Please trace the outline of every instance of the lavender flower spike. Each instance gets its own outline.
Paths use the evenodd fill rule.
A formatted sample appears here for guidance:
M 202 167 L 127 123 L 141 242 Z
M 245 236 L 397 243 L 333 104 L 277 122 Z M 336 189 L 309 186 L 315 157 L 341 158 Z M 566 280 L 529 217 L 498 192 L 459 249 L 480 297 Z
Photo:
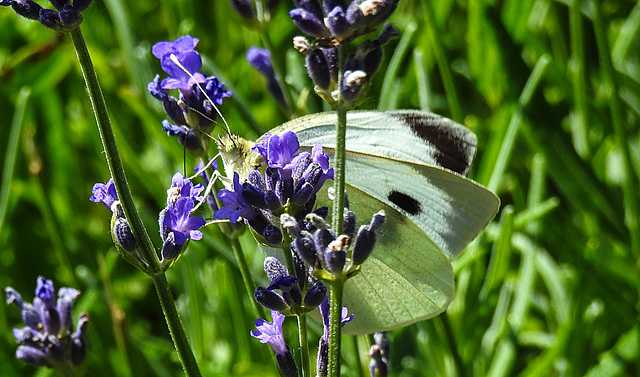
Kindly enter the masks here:
M 53 283 L 43 277 L 38 277 L 37 281 L 36 296 L 33 300 L 33 304 L 25 303 L 19 293 L 10 287 L 4 288 L 7 295 L 7 304 L 13 304 L 21 310 L 21 314 L 25 327 L 13 329 L 13 335 L 19 345 L 16 351 L 16 358 L 32 365 L 53 368 L 62 368 L 66 365 L 78 366 L 83 363 L 86 355 L 86 328 L 88 324 L 88 315 L 84 312 L 80 317 L 78 324 L 79 329 L 72 333 L 72 305 L 80 292 L 72 288 L 60 288 L 56 301 Z

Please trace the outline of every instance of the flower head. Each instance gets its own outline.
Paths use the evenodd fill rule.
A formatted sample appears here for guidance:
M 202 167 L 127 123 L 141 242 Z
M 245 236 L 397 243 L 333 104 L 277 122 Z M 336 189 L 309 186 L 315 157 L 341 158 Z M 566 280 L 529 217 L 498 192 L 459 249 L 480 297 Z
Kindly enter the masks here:
M 313 210 L 317 193 L 326 179 L 333 178 L 333 169 L 329 168 L 328 155 L 322 153 L 322 147 L 318 144 L 311 153 L 305 151 L 297 154 L 299 143 L 296 135 L 290 131 L 280 135 L 266 134 L 260 143 L 256 144 L 253 149 L 262 155 L 267 166 L 263 175 L 259 170 L 253 170 L 248 173 L 246 182 L 240 183 L 238 174 L 234 172 L 233 189 L 222 189 L 217 196 L 225 206 L 213 214 L 215 218 L 228 218 L 234 224 L 241 215 L 256 233 L 262 237 L 261 242 L 276 246 L 280 244 L 283 239 L 280 221 L 280 216 L 286 213 L 298 218 L 302 218 Z
M 162 69 L 171 76 L 162 81 L 161 85 L 163 89 L 178 89 L 191 90 L 194 83 L 201 83 L 205 81 L 205 76 L 198 72 L 202 66 L 202 61 L 199 53 L 194 50 L 199 40 L 188 35 L 177 38 L 174 42 L 163 41 L 156 43 L 152 48 L 153 55 L 160 60 Z M 178 66 L 174 61 L 175 58 L 182 66 Z M 188 72 L 184 72 L 183 68 Z
M 282 330 L 282 326 L 285 316 L 279 312 L 271 310 L 271 314 L 273 323 L 268 322 L 260 318 L 255 321 L 256 330 L 251 330 L 251 336 L 260 340 L 261 343 L 268 343 L 277 354 L 282 354 L 288 351 L 288 347 L 286 346 Z
M 92 195 L 89 200 L 98 203 L 98 202 L 102 203 L 110 210 L 112 210 L 111 207 L 114 201 L 118 200 L 118 197 L 114 183 L 111 177 L 106 184 L 98 183 L 94 184 L 92 191 Z
M 163 225 L 169 229 L 172 233 L 176 244 L 181 245 L 188 239 L 200 240 L 202 237 L 202 233 L 199 229 L 205 225 L 206 222 L 203 216 L 191 216 L 191 211 L 194 207 L 194 201 L 189 197 L 180 197 L 176 202 L 167 206 L 164 218 Z
M 13 329 L 13 334 L 19 345 L 16 354 L 16 358 L 33 365 L 53 368 L 63 365 L 69 360 L 75 367 L 84 361 L 86 353 L 86 330 L 88 323 L 88 317 L 86 313 L 81 314 L 76 331 L 73 331 L 72 309 L 73 303 L 80 292 L 72 288 L 62 287 L 58 292 L 57 301 L 54 295 L 54 287 L 52 282 L 42 277 L 38 277 L 35 297 L 32 304 L 25 302 L 17 291 L 10 287 L 5 288 L 7 296 L 7 304 L 13 304 L 21 310 L 21 314 L 25 327 Z

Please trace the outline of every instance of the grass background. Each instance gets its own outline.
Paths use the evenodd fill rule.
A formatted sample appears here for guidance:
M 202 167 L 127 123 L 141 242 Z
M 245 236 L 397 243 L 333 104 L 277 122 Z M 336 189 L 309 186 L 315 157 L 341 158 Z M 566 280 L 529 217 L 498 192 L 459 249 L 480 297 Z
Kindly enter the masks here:
M 640 376 L 640 331 L 638 320 L 640 281 L 640 232 L 638 228 L 640 160 L 640 5 L 634 1 L 474 0 L 403 0 L 391 20 L 402 35 L 387 46 L 385 59 L 363 108 L 423 108 L 448 116 L 470 127 L 479 137 L 478 154 L 470 176 L 495 191 L 503 201 L 501 211 L 485 233 L 455 262 L 457 294 L 446 315 L 389 333 L 392 343 L 391 376 Z M 150 280 L 118 257 L 108 232 L 110 214 L 103 207 L 88 201 L 93 183 L 107 181 L 108 173 L 95 123 L 70 40 L 4 8 L 0 10 L 0 152 L 2 175 L 0 194 L 0 287 L 13 286 L 30 301 L 38 274 L 53 280 L 56 287 L 74 286 L 83 292 L 74 309 L 90 312 L 88 376 L 176 376 L 182 373 Z M 265 80 L 243 60 L 248 46 L 262 44 L 260 34 L 243 27 L 226 1 L 96 0 L 85 13 L 82 28 L 107 101 L 127 173 L 140 212 L 151 233 L 156 231 L 157 218 L 171 175 L 192 163 L 178 144 L 161 130 L 162 110 L 146 92 L 146 85 L 161 69 L 149 50 L 153 43 L 187 34 L 200 38 L 198 49 L 205 58 L 204 73 L 221 76 L 234 95 L 221 108 L 234 132 L 253 138 L 287 119 L 265 91 Z M 206 376 L 253 376 L 276 375 L 267 347 L 248 335 L 255 319 L 232 254 L 217 229 L 208 228 L 202 241 L 192 242 L 186 255 L 170 270 L 169 278 L 201 369 Z M 300 57 L 290 46 L 296 32 L 286 13 L 294 6 L 285 0 L 267 33 L 303 113 L 322 110 L 322 104 L 313 94 Z M 50 375 L 15 360 L 12 327 L 21 325 L 17 308 L 0 305 L 0 376 Z M 365 338 L 345 338 L 343 375 L 356 376 L 367 362 Z M 261 257 L 250 237 L 242 238 L 253 262 L 254 278 L 262 284 Z M 287 328 L 290 346 L 296 345 L 294 328 Z

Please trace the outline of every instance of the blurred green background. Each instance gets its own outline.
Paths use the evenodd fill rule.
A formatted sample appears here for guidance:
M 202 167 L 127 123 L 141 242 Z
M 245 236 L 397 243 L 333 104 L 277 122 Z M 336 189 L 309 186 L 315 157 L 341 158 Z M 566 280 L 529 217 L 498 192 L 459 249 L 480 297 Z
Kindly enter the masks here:
M 385 59 L 362 108 L 420 108 L 446 115 L 468 126 L 479 136 L 478 154 L 470 176 L 495 191 L 503 201 L 501 211 L 485 233 L 455 262 L 457 294 L 447 314 L 391 333 L 391 376 L 640 376 L 640 331 L 638 324 L 640 281 L 640 232 L 638 228 L 640 160 L 640 5 L 634 1 L 470 0 L 402 0 L 391 20 L 402 35 L 385 47 Z M 182 374 L 151 281 L 117 256 L 108 233 L 110 213 L 102 206 L 89 202 L 92 184 L 109 179 L 100 141 L 73 48 L 68 39 L 3 7 L 0 11 L 0 170 L 0 287 L 11 286 L 31 301 L 38 274 L 53 280 L 57 288 L 70 285 L 82 291 L 74 312 L 90 312 L 88 376 L 176 376 Z M 162 109 L 146 92 L 146 85 L 161 68 L 150 52 L 153 43 L 189 34 L 201 39 L 197 49 L 205 58 L 203 73 L 218 75 L 234 93 L 221 108 L 233 131 L 252 139 L 287 119 L 265 90 L 265 80 L 244 61 L 244 54 L 250 45 L 264 46 L 264 36 L 243 26 L 227 1 L 96 0 L 84 14 L 82 28 L 107 101 L 127 174 L 140 212 L 152 235 L 157 233 L 157 216 L 173 173 L 193 166 L 179 144 L 161 131 Z M 252 376 L 277 375 L 267 347 L 249 336 L 255 320 L 234 259 L 219 230 L 209 226 L 202 241 L 194 242 L 168 275 L 203 375 L 211 376 Z M 304 71 L 303 58 L 291 48 L 291 38 L 298 33 L 287 15 L 293 4 L 284 0 L 266 34 L 283 66 L 300 114 L 323 110 Z M 21 326 L 18 309 L 0 304 L 0 376 L 50 375 L 16 360 L 11 327 Z M 345 337 L 343 375 L 356 376 L 367 363 L 365 338 Z M 264 284 L 262 257 L 251 237 L 244 237 L 256 281 Z M 297 357 L 294 327 L 286 333 Z

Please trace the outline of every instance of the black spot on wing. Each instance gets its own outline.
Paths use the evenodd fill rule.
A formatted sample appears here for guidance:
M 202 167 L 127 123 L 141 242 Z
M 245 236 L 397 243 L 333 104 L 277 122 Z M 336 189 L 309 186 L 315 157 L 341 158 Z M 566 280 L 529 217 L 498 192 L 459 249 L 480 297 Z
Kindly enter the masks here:
M 412 112 L 406 112 L 404 113 L 396 113 L 398 117 L 409 125 L 414 134 L 427 143 L 433 145 L 437 151 L 433 157 L 437 161 L 438 165 L 463 175 L 467 175 L 473 158 L 475 153 L 475 136 L 465 129 L 450 120 L 434 115 L 424 113 Z M 470 144 L 469 136 L 471 136 L 474 143 Z
M 408 213 L 412 215 L 418 215 L 421 211 L 421 204 L 415 199 L 405 194 L 395 190 L 391 190 L 387 196 L 389 201 L 395 204 Z

